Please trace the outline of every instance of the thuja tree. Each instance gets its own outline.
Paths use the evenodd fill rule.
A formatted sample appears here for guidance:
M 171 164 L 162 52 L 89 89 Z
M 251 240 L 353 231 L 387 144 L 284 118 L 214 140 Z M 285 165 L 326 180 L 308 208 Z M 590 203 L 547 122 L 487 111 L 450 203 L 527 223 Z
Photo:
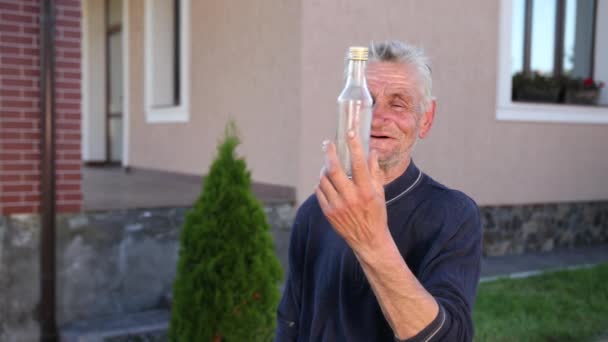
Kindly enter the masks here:
M 227 126 L 225 138 L 218 148 L 217 155 L 204 182 L 202 193 L 187 216 L 180 237 L 180 247 L 176 278 L 173 289 L 172 313 L 169 335 L 171 341 L 267 341 L 271 339 L 275 328 L 276 309 L 280 296 L 278 285 L 282 276 L 281 268 L 274 251 L 273 243 L 263 207 L 253 194 L 251 188 L 251 177 L 244 160 L 237 157 L 235 150 L 239 143 L 234 123 Z

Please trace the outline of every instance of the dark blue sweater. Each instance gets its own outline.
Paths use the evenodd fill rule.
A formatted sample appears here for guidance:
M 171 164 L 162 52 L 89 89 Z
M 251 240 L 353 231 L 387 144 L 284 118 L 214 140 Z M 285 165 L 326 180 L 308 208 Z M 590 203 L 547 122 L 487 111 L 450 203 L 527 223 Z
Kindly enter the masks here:
M 481 250 L 481 227 L 478 208 L 474 201 L 462 193 L 445 187 L 420 171 L 412 161 L 405 173 L 385 187 L 389 227 L 393 238 L 409 268 L 425 288 L 437 301 L 440 308 L 439 313 L 432 323 L 409 341 L 471 341 L 473 334 L 472 310 L 480 274 Z M 315 197 L 311 196 L 299 208 L 292 231 L 289 254 L 290 270 L 278 311 L 276 342 L 295 341 L 345 341 L 352 342 L 395 341 L 395 336 L 383 315 L 380 307 L 361 267 L 351 249 L 333 229 L 323 214 Z

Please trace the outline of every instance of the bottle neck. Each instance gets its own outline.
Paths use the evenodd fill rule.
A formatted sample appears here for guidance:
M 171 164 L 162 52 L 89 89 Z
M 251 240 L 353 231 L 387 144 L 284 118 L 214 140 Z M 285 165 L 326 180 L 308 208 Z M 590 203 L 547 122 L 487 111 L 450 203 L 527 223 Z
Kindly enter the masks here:
M 348 60 L 348 63 L 346 71 L 346 86 L 367 86 L 366 83 L 365 73 L 366 69 L 366 61 L 362 60 Z

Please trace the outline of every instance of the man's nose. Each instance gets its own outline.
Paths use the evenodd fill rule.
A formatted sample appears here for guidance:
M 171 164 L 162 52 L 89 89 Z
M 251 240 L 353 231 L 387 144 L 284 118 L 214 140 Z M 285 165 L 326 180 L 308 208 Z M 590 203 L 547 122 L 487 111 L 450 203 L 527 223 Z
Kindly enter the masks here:
M 387 122 L 389 118 L 388 114 L 381 106 L 375 105 L 372 110 L 372 125 L 374 126 L 381 125 Z

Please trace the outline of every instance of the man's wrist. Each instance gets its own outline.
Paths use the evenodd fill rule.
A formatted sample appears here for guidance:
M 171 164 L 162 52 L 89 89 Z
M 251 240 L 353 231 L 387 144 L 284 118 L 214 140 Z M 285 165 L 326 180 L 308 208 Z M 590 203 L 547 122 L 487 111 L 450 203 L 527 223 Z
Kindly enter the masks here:
M 382 234 L 378 234 L 376 240 L 371 243 L 364 246 L 359 246 L 352 248 L 360 263 L 371 266 L 376 265 L 380 262 L 391 260 L 396 256 L 400 256 L 398 249 L 387 227 Z

